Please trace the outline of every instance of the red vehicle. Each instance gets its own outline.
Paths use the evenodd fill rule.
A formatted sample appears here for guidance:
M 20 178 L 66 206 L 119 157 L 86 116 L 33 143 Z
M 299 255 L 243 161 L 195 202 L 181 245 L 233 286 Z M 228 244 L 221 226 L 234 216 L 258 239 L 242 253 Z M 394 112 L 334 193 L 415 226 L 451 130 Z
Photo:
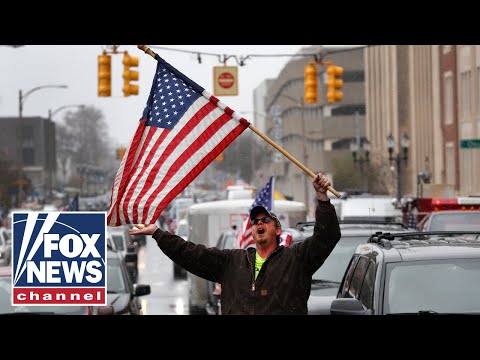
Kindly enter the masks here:
M 433 212 L 452 210 L 470 211 L 475 210 L 480 210 L 480 196 L 458 196 L 460 197 L 446 198 L 418 198 L 406 203 L 402 210 L 403 212 L 403 220 L 405 224 L 411 224 L 413 219 L 414 223 L 418 224 L 424 217 Z

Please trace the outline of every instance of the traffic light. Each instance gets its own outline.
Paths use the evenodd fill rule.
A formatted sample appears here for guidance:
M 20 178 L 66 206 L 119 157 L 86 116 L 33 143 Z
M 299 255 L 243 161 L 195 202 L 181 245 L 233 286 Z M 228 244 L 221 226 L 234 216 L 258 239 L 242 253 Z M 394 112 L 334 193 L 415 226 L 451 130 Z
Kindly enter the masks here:
M 216 158 L 217 159 L 215 159 L 217 163 L 221 163 L 224 159 L 224 155 L 222 151 Z
M 317 85 L 317 70 L 315 62 L 310 62 L 305 66 L 304 71 L 304 98 L 305 103 L 318 103 L 317 90 L 318 90 Z
M 343 92 L 339 90 L 341 90 L 343 86 L 343 80 L 339 78 L 343 75 L 343 68 L 332 64 L 327 66 L 327 97 L 328 103 L 333 103 L 339 101 L 343 99 Z
M 126 148 L 125 147 L 121 147 L 117 149 L 117 160 L 122 160 L 125 154 L 126 150 Z
M 124 96 L 137 95 L 139 94 L 139 85 L 135 84 L 131 84 L 131 81 L 137 81 L 139 78 L 139 72 L 136 70 L 131 70 L 132 67 L 138 67 L 139 63 L 139 57 L 130 56 L 126 51 L 122 62 L 124 66 L 123 78 L 124 80 L 123 92 Z
M 98 56 L 98 97 L 111 97 L 111 56 L 106 54 L 104 51 L 103 54 Z

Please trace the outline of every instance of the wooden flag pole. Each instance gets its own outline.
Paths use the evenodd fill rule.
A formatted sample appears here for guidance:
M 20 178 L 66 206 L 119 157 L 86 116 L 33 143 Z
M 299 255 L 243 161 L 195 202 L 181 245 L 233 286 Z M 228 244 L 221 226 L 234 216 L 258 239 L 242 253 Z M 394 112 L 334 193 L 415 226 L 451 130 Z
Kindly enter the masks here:
M 154 58 L 156 54 L 149 48 L 145 45 L 137 45 L 138 48 Z
M 316 174 L 315 174 L 301 163 L 297 160 L 290 154 L 279 146 L 275 142 L 255 128 L 251 123 L 248 127 L 259 136 L 271 145 L 280 152 L 291 161 L 294 163 L 307 174 L 311 177 L 314 178 Z M 154 58 L 156 54 L 150 49 L 145 45 L 137 45 L 138 48 Z M 339 199 L 342 195 L 336 191 L 332 186 L 328 186 L 327 189 Z

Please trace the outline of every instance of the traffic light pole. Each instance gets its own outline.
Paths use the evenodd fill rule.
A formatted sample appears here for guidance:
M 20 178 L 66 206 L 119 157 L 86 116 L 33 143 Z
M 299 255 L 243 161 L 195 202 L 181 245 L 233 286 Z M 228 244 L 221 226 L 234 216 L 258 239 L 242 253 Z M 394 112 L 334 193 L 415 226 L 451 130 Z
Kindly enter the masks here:
M 300 98 L 301 119 L 302 135 L 302 146 L 303 158 L 303 162 L 308 168 L 308 157 L 306 149 L 306 131 L 305 116 L 304 111 L 305 113 L 305 108 L 304 99 Z M 304 192 L 305 202 L 307 209 L 307 213 L 308 211 L 309 206 L 309 202 L 308 189 L 309 189 L 308 182 L 308 178 L 306 173 L 304 171 L 303 175 L 304 179 Z

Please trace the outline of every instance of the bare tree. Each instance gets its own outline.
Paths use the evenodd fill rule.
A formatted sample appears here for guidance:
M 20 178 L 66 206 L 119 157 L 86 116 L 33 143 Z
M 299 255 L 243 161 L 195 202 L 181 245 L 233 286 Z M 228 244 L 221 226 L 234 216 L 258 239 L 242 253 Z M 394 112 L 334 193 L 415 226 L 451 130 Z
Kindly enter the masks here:
M 243 179 L 252 183 L 255 169 L 261 166 L 268 158 L 268 152 L 265 148 L 267 144 L 262 141 L 254 141 L 256 135 L 251 131 L 247 129 L 228 146 L 225 150 L 223 160 L 219 163 L 215 163 L 215 168 L 224 172 L 236 175 Z
M 105 189 L 110 187 L 111 175 L 115 170 L 116 163 L 114 157 L 114 152 L 111 145 L 112 141 L 108 136 L 108 128 L 102 112 L 94 107 L 84 107 L 74 112 L 68 112 L 65 117 L 65 127 L 59 130 L 59 137 L 63 137 L 59 141 L 59 156 L 61 167 L 69 161 L 76 173 L 70 180 L 76 179 L 76 182 L 80 182 L 81 191 L 87 193 L 97 193 Z
M 73 151 L 72 158 L 75 164 L 87 164 L 101 166 L 106 164 L 111 161 L 111 155 L 109 158 L 109 149 L 108 128 L 101 111 L 93 107 L 87 107 L 82 108 L 75 112 L 68 112 L 65 117 L 65 121 L 69 134 L 71 134 L 71 147 Z

